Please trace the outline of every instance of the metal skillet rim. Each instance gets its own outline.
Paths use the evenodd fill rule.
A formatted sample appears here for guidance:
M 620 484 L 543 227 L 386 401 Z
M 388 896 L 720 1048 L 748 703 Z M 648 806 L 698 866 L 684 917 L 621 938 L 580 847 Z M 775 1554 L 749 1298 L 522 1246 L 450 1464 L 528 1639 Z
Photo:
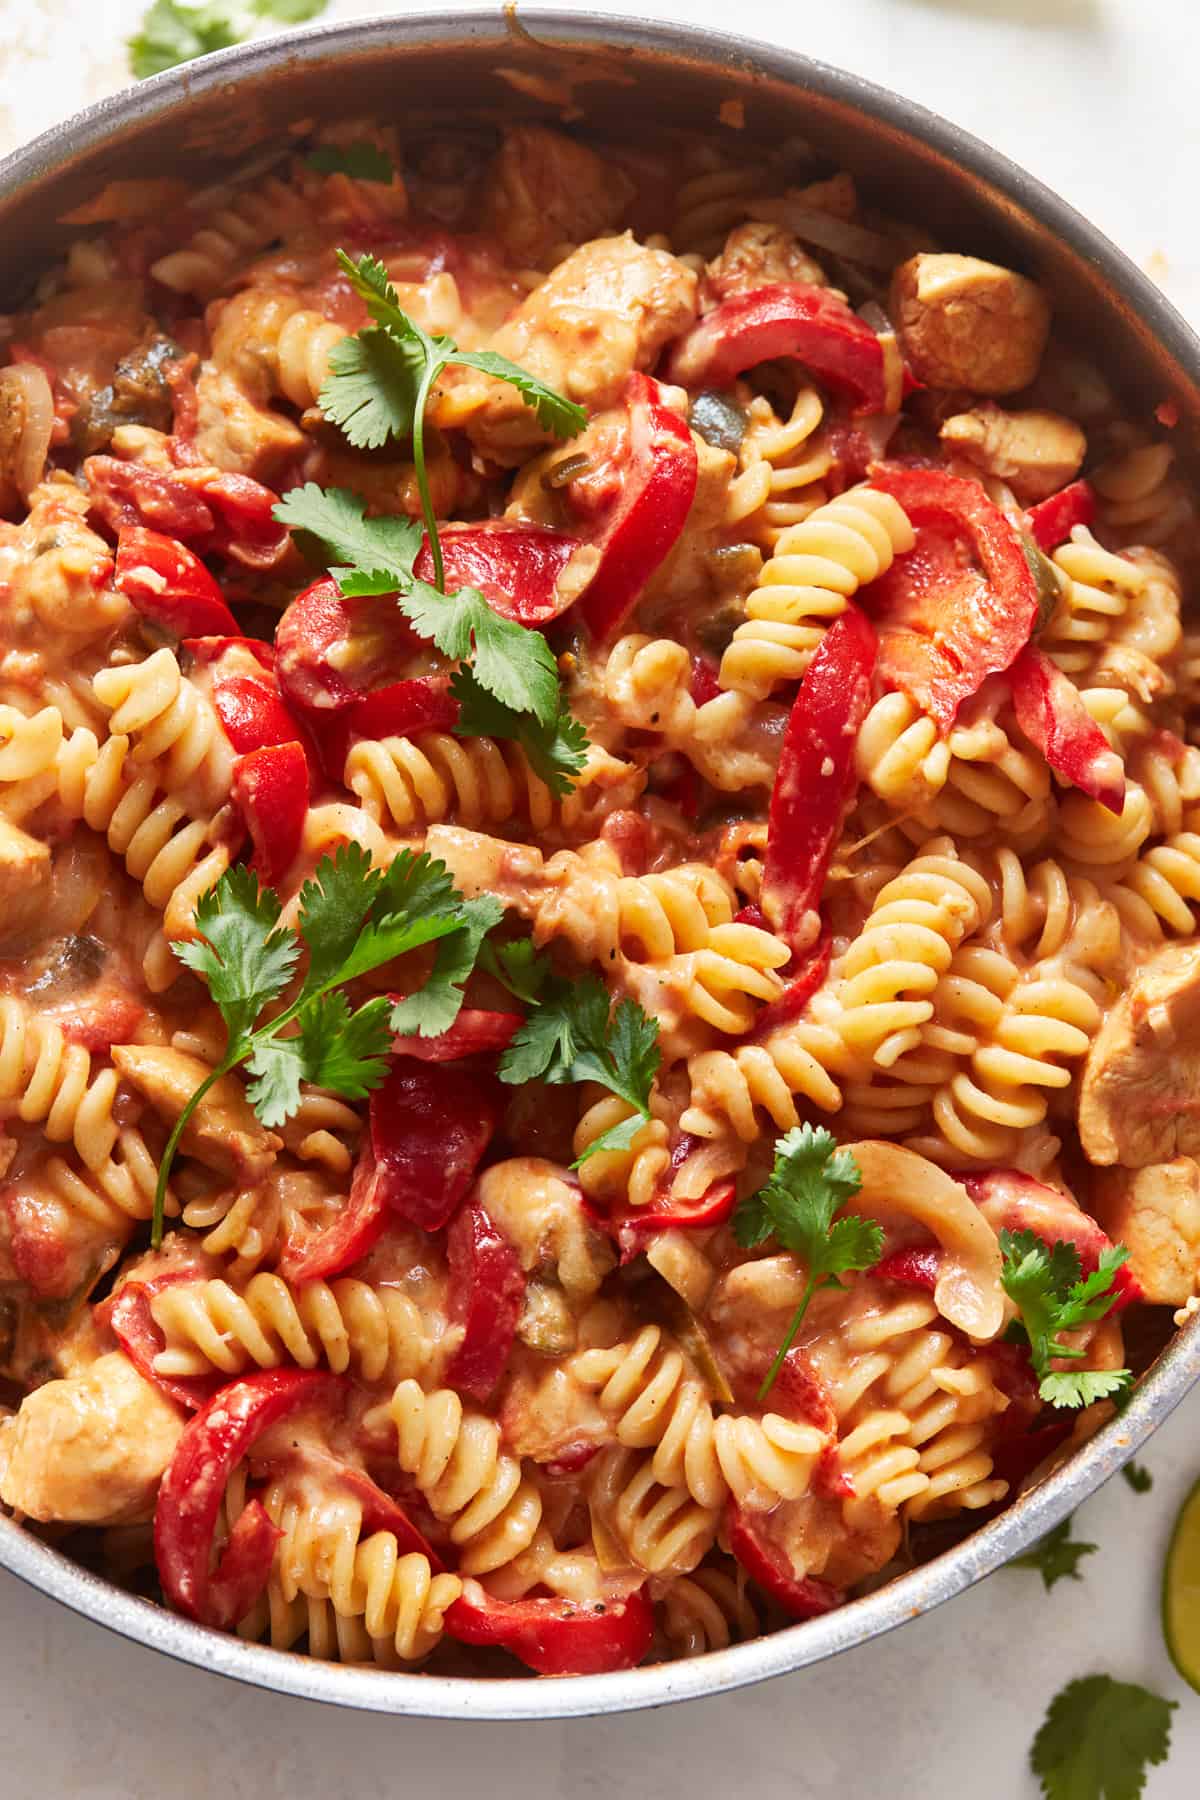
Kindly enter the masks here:
M 1133 1455 L 1200 1378 L 1200 1315 L 1191 1321 L 1144 1381 L 1127 1409 L 1049 1479 L 951 1551 L 829 1615 L 700 1658 L 611 1674 L 557 1679 L 483 1679 L 400 1673 L 328 1663 L 254 1644 L 196 1625 L 105 1581 L 0 1517 L 0 1566 L 81 1615 L 151 1649 L 204 1669 L 284 1694 L 353 1708 L 418 1717 L 521 1721 L 616 1713 L 723 1693 L 813 1664 L 875 1638 L 950 1599 L 1022 1551 L 1076 1508 Z M 708 29 L 583 12 L 521 8 L 520 25 L 556 45 L 616 44 L 699 59 L 741 71 L 749 64 L 778 79 L 857 108 L 940 152 L 1048 226 L 1107 277 L 1178 363 L 1200 381 L 1200 343 L 1165 296 L 1100 231 L 1034 177 L 966 131 L 871 81 L 789 50 Z M 461 34 L 506 36 L 505 9 L 487 5 L 320 25 L 234 48 L 171 71 L 91 106 L 0 161 L 0 200 L 70 156 L 101 144 L 117 124 L 167 114 L 177 100 L 277 66 L 327 59 L 381 42 L 452 46 Z

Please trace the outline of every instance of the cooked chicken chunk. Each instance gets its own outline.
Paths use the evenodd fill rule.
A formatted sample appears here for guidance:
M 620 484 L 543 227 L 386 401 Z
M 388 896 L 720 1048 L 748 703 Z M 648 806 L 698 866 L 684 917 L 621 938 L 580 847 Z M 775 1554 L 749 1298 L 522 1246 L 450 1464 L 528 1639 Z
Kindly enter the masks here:
M 891 316 L 899 332 L 910 369 L 919 380 L 933 387 L 962 388 L 985 395 L 1005 395 L 1028 385 L 1036 376 L 1050 328 L 1050 308 L 1040 289 L 1028 279 L 999 266 L 969 256 L 923 252 L 907 260 L 893 274 L 890 297 Z
M 556 1165 L 539 1158 L 517 1156 L 494 1165 L 483 1174 L 478 1185 L 478 1201 L 496 1226 L 515 1248 L 526 1271 L 550 1266 L 568 1297 L 586 1297 L 593 1294 L 616 1262 L 611 1243 L 592 1226 L 584 1209 L 580 1188 Z
M 153 1511 L 158 1484 L 171 1459 L 184 1423 L 181 1413 L 120 1351 L 100 1357 L 84 1374 L 51 1381 L 31 1392 L 0 1434 L 0 1500 L 39 1522 L 105 1525 L 148 1519 Z
M 245 474 L 267 482 L 309 445 L 309 440 L 296 424 L 281 414 L 255 404 L 231 375 L 210 366 L 204 368 L 197 381 L 198 421 L 196 448 L 200 461 L 224 471 Z
M 0 939 L 6 939 L 19 934 L 40 915 L 44 916 L 51 889 L 52 867 L 49 846 L 35 839 L 16 826 L 0 818 Z
M 239 1080 L 233 1074 L 222 1077 L 201 1100 L 185 1127 L 181 1141 L 181 1151 L 248 1186 L 261 1179 L 269 1168 L 282 1140 L 264 1129 L 255 1116 Z M 167 1123 L 173 1125 L 196 1090 L 211 1071 L 201 1060 L 168 1047 L 141 1045 L 114 1046 L 111 1058 L 125 1079 L 143 1095 Z
M 1098 1172 L 1092 1191 L 1093 1208 L 1110 1236 L 1130 1248 L 1130 1266 L 1149 1302 L 1181 1306 L 1200 1289 L 1200 1164 L 1184 1155 L 1169 1162 L 1149 1165 L 1135 1170 L 1116 1168 Z
M 579 243 L 612 231 L 620 222 L 634 194 L 634 184 L 624 172 L 581 143 L 536 123 L 509 128 L 489 171 L 483 198 L 483 228 L 496 236 L 515 263 L 539 268 L 558 245 Z
M 941 441 L 978 467 L 1008 483 L 1019 500 L 1028 505 L 1043 500 L 1074 479 L 1082 464 L 1087 447 L 1085 435 L 1078 425 L 1059 414 L 1046 411 L 1008 412 L 991 402 L 983 402 L 970 411 L 953 416 L 941 427 Z
M 490 346 L 592 411 L 617 403 L 629 372 L 650 367 L 665 344 L 693 322 L 697 308 L 697 276 L 667 251 L 645 248 L 628 235 L 597 240 L 578 249 L 533 290 L 494 336 Z M 463 425 L 476 448 L 495 462 L 513 466 L 550 437 L 510 385 L 472 375 L 447 387 L 434 412 L 439 426 Z
M 784 282 L 795 282 L 826 285 L 826 277 L 820 266 L 802 247 L 794 236 L 783 225 L 762 221 L 748 221 L 731 231 L 719 256 L 707 266 L 707 280 L 712 292 L 721 299 L 768 284 Z
M 1153 955 L 1114 1004 L 1091 1047 L 1082 1080 L 1077 1114 L 1083 1150 L 1093 1164 L 1137 1169 L 1200 1152 L 1200 942 L 1170 945 Z

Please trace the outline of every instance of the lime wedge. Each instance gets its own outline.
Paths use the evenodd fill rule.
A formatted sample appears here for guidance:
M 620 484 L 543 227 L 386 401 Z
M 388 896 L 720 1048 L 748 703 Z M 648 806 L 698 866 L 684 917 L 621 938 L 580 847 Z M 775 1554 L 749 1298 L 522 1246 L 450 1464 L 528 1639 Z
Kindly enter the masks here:
M 1164 1568 L 1163 1589 L 1163 1630 L 1169 1653 L 1182 1678 L 1200 1693 L 1200 1481 L 1196 1482 L 1183 1504 L 1174 1527 Z

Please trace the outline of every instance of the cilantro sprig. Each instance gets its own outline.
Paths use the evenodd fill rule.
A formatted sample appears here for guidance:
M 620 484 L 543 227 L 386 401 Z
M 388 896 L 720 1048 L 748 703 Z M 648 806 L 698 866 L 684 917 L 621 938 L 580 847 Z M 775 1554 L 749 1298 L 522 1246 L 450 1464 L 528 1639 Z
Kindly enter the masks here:
M 1065 1578 L 1081 1580 L 1078 1565 L 1083 1558 L 1096 1552 L 1098 1547 L 1095 1543 L 1072 1539 L 1071 1534 L 1072 1518 L 1068 1517 L 1055 1527 L 1028 1552 L 1012 1560 L 1008 1567 L 1035 1570 L 1041 1575 L 1046 1592 L 1050 1592 L 1058 1581 Z
M 1153 1476 L 1150 1470 L 1144 1465 L 1131 1461 L 1122 1467 L 1121 1473 L 1128 1486 L 1139 1495 L 1149 1492 L 1153 1486 Z
M 744 1248 L 753 1248 L 773 1235 L 782 1247 L 803 1259 L 807 1273 L 805 1288 L 782 1343 L 757 1395 L 760 1403 L 765 1400 L 796 1337 L 815 1292 L 840 1285 L 837 1276 L 873 1266 L 882 1255 L 884 1236 L 881 1226 L 858 1215 L 834 1217 L 862 1184 L 861 1172 L 849 1150 L 839 1149 L 830 1131 L 804 1123 L 777 1141 L 772 1176 L 763 1187 L 740 1203 L 733 1218 L 736 1241 Z
M 1008 1335 L 1027 1339 L 1041 1398 L 1056 1408 L 1079 1408 L 1123 1393 L 1133 1380 L 1130 1369 L 1104 1371 L 1084 1369 L 1053 1370 L 1054 1360 L 1082 1361 L 1086 1352 L 1063 1342 L 1060 1334 L 1105 1317 L 1120 1297 L 1113 1285 L 1119 1268 L 1128 1260 L 1129 1251 L 1119 1244 L 1101 1253 L 1096 1269 L 1084 1278 L 1076 1245 L 1062 1239 L 1049 1246 L 1031 1231 L 1004 1231 L 1000 1235 L 1003 1286 L 1021 1314 Z
M 547 724 L 531 713 L 512 708 L 483 687 L 476 670 L 462 666 L 455 672 L 450 685 L 451 694 L 459 702 L 460 714 L 454 729 L 455 735 L 512 739 L 518 743 L 532 771 L 559 797 L 571 793 L 576 778 L 585 766 L 589 741 L 582 723 L 570 712 L 562 695 L 556 717 Z
M 1139 1685 L 1120 1682 L 1103 1673 L 1072 1681 L 1054 1697 L 1032 1745 L 1030 1763 L 1046 1800 L 1140 1800 L 1148 1768 L 1165 1762 L 1170 1750 L 1171 1714 L 1176 1704 Z
M 256 19 L 270 19 L 286 24 L 300 24 L 321 14 L 328 0 L 251 0 L 248 5 L 235 5 L 232 10 L 216 3 L 185 4 L 185 0 L 154 0 L 142 18 L 140 29 L 127 43 L 131 72 L 138 81 L 211 52 L 228 48 L 242 41 L 252 31 Z
M 192 1095 L 169 1136 L 160 1165 L 153 1215 L 152 1244 L 161 1243 L 164 1201 L 171 1167 L 187 1123 L 208 1091 L 224 1075 L 244 1064 L 252 1078 L 246 1095 L 259 1120 L 269 1128 L 283 1124 L 300 1106 L 302 1081 L 360 1100 L 384 1080 L 395 1011 L 407 1020 L 413 998 L 394 1007 L 386 995 L 376 995 L 352 1009 L 344 985 L 413 949 L 438 941 L 439 951 L 417 1029 L 448 1029 L 462 1003 L 462 987 L 486 930 L 499 919 L 499 902 L 465 900 L 454 887 L 443 863 L 403 850 L 385 870 L 375 869 L 361 846 L 350 844 L 321 862 L 299 895 L 299 930 L 283 924 L 280 898 L 241 864 L 230 869 L 200 898 L 195 915 L 197 938 L 170 946 L 181 963 L 203 978 L 227 1028 L 225 1054 Z M 293 997 L 264 1021 L 263 1012 L 280 1000 L 296 976 L 304 950 L 308 965 Z
M 366 253 L 356 261 L 339 248 L 337 258 L 352 287 L 367 306 L 373 324 L 334 347 L 330 357 L 330 372 L 319 397 L 322 410 L 356 448 L 379 449 L 391 438 L 411 439 L 415 472 L 434 568 L 434 587 L 445 590 L 442 550 L 429 488 L 425 449 L 425 414 L 433 387 L 443 370 L 451 365 L 470 367 L 511 384 L 545 429 L 562 439 L 575 435 L 586 424 L 586 411 L 497 352 L 462 352 L 447 335 L 430 336 L 404 312 L 383 263 Z

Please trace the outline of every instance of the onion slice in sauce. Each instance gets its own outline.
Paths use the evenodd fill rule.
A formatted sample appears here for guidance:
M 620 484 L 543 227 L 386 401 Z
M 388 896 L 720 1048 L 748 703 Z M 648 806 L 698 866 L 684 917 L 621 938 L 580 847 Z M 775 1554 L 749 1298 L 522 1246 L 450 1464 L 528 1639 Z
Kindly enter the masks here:
M 23 501 L 28 503 L 33 490 L 43 477 L 54 425 L 54 398 L 50 382 L 42 368 L 31 362 L 16 362 L 0 370 L 0 417 L 12 404 L 19 420 L 19 428 L 12 459 L 11 477 Z

